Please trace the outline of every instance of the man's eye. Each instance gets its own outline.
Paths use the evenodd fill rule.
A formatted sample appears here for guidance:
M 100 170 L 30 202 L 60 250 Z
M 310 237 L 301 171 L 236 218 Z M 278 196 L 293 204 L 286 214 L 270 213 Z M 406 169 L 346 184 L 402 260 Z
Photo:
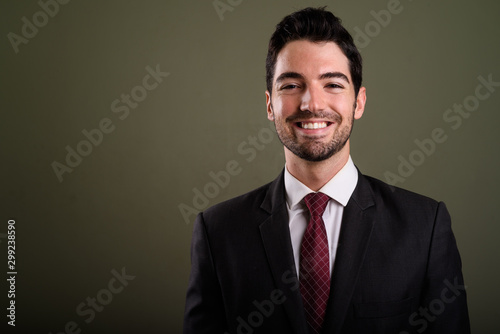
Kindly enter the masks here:
M 327 87 L 330 88 L 344 88 L 340 85 L 336 84 L 332 83 L 333 84 L 328 84 Z
M 282 89 L 283 90 L 293 89 L 298 87 L 297 85 L 293 84 L 290 84 L 283 86 Z

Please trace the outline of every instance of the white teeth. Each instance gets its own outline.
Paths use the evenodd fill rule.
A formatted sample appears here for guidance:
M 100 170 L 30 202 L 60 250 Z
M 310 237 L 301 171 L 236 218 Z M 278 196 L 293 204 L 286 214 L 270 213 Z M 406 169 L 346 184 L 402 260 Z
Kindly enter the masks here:
M 319 129 L 324 128 L 328 125 L 327 124 L 326 122 L 301 122 L 301 127 L 305 129 Z

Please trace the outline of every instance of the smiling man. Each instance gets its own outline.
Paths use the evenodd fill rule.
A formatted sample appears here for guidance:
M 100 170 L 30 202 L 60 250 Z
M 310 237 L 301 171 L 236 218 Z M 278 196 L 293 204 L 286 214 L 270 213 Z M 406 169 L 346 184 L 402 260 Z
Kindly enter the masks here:
M 466 296 L 461 270 L 461 261 L 451 227 L 450 218 L 444 203 L 389 185 L 360 173 L 350 157 L 349 138 L 355 121 L 363 115 L 366 102 L 366 90 L 362 85 L 362 68 L 361 57 L 350 35 L 333 14 L 323 9 L 306 8 L 283 18 L 270 40 L 266 64 L 266 94 L 267 116 L 275 125 L 278 136 L 284 146 L 286 164 L 281 174 L 272 182 L 253 191 L 215 206 L 198 215 L 194 228 L 192 244 L 192 268 L 186 300 L 184 333 L 400 333 L 470 333 Z

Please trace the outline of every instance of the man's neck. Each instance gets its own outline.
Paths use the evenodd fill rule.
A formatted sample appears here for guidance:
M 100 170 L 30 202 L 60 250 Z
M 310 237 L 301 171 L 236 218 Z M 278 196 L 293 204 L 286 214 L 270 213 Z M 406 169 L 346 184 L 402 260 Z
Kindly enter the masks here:
M 328 159 L 322 161 L 316 162 L 307 161 L 298 157 L 286 148 L 285 149 L 286 167 L 289 173 L 312 190 L 317 191 L 320 189 L 338 173 L 346 164 L 349 158 L 349 140 L 341 150 Z

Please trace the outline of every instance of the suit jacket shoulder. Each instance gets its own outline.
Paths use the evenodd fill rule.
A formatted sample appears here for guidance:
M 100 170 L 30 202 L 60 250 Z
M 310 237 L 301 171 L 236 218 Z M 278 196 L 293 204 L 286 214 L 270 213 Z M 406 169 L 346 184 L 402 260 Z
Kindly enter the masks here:
M 425 203 L 429 205 L 436 205 L 439 203 L 434 199 L 429 197 L 409 190 L 387 184 L 387 183 L 379 179 L 366 175 L 360 174 L 360 176 L 364 178 L 369 183 L 374 195 L 382 197 L 393 197 L 393 200 L 414 201 L 414 202 Z
M 382 204 L 387 210 L 393 210 L 401 215 L 406 215 L 411 214 L 416 211 L 420 213 L 426 213 L 431 214 L 436 211 L 439 204 L 439 202 L 429 197 L 401 188 L 390 185 L 380 180 L 370 176 L 365 176 L 360 173 L 360 177 L 367 181 L 370 186 L 374 199 L 377 204 Z
M 252 209 L 256 210 L 260 207 L 265 197 L 270 186 L 273 182 L 266 184 L 244 194 L 240 195 L 222 202 L 214 205 L 205 210 L 203 214 L 206 219 L 215 215 L 221 220 L 225 220 L 222 218 L 234 218 L 247 212 Z
M 246 193 L 217 204 L 207 209 L 201 214 L 203 217 L 208 229 L 214 229 L 221 230 L 229 228 L 231 230 L 244 228 L 244 224 L 248 228 L 254 228 L 264 221 L 274 209 L 285 203 L 284 176 L 283 171 L 275 180 Z

